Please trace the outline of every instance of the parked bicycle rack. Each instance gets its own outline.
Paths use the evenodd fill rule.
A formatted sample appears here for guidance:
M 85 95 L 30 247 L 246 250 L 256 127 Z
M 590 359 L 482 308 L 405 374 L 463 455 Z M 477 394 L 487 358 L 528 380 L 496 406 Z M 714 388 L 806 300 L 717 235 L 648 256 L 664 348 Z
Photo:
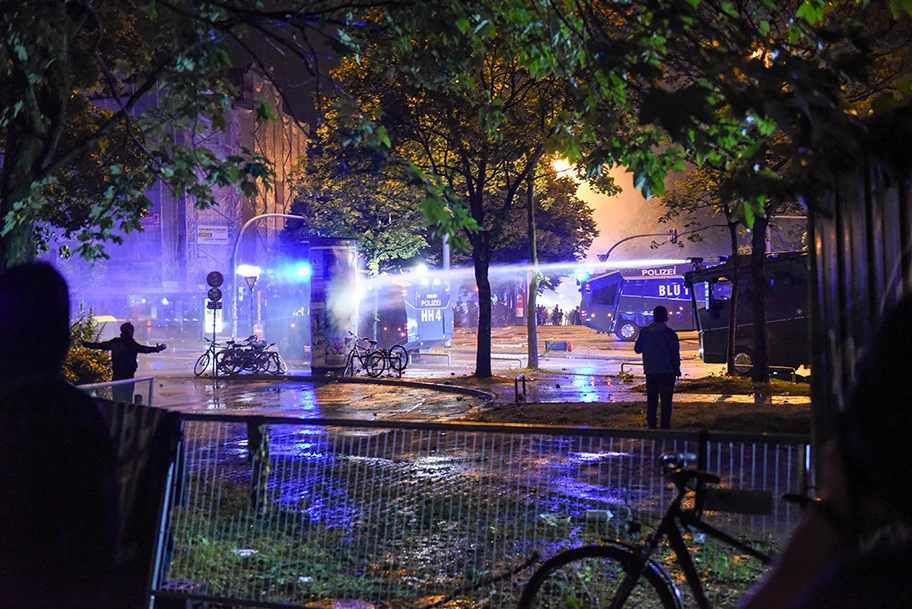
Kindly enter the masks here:
M 642 367 L 643 363 L 641 362 L 627 361 L 621 363 L 620 370 L 621 374 L 625 372 L 624 367 L 626 365 L 634 366 L 638 366 Z
M 447 366 L 451 366 L 451 355 L 448 353 L 429 353 L 415 352 L 410 355 L 412 359 L 421 359 L 427 357 L 445 357 L 447 360 Z
M 514 378 L 515 403 L 520 403 L 519 387 L 520 381 L 522 384 L 522 402 L 525 403 L 526 401 L 526 379 L 523 373 Z

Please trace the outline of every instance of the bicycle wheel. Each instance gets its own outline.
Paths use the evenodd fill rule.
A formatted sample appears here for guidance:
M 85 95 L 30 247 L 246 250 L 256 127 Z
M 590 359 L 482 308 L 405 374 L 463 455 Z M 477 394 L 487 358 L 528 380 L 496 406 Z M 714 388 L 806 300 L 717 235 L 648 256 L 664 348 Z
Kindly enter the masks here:
M 391 370 L 399 374 L 406 369 L 409 363 L 409 354 L 407 350 L 400 345 L 395 345 L 390 350 L 390 356 L 389 361 Z
M 278 353 L 274 352 L 267 352 L 265 356 L 266 357 L 265 372 L 275 375 L 282 374 L 287 371 L 287 367 L 284 361 Z
M 199 376 L 203 374 L 209 367 L 211 363 L 211 352 L 206 350 L 197 360 L 194 366 L 194 372 L 195 376 Z
M 606 609 L 612 606 L 613 597 L 629 569 L 636 569 L 635 558 L 632 553 L 619 547 L 598 545 L 577 548 L 560 554 L 545 562 L 534 574 L 524 588 L 517 609 L 565 609 L 571 607 L 582 609 Z M 681 605 L 678 594 L 652 564 L 647 564 L 629 597 L 621 606 L 639 609 L 679 609 Z
M 378 377 L 383 373 L 386 368 L 387 358 L 379 351 L 374 351 L 368 355 L 367 359 L 364 365 L 367 375 L 374 378 Z
M 235 362 L 235 358 L 231 352 L 227 351 L 221 351 L 216 354 L 216 365 L 220 373 L 226 375 L 233 375 L 239 372 Z

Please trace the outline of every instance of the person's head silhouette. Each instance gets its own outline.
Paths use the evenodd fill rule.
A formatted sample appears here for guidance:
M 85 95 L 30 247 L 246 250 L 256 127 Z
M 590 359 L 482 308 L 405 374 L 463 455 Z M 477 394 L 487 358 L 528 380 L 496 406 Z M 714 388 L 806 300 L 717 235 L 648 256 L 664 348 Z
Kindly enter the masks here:
M 668 312 L 666 307 L 660 305 L 655 307 L 653 313 L 654 321 L 657 322 L 664 323 L 668 321 Z
M 121 336 L 125 338 L 132 338 L 134 335 L 134 326 L 130 322 L 126 322 L 120 326 Z
M 44 263 L 28 263 L 11 268 L 0 275 L 0 380 L 12 380 L 23 377 L 46 376 L 58 376 L 69 346 L 70 335 L 69 314 L 69 291 L 65 280 L 51 265 Z

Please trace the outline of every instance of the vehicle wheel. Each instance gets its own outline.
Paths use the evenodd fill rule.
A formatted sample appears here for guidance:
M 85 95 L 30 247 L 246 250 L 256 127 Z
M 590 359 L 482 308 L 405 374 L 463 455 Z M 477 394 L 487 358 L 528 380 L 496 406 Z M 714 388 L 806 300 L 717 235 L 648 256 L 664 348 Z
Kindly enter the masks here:
M 631 552 L 615 546 L 585 546 L 562 553 L 545 562 L 533 575 L 524 588 L 518 604 L 518 609 L 553 609 L 569 607 L 593 608 L 614 606 L 612 600 L 619 586 L 627 573 L 642 570 L 642 574 L 628 598 L 621 607 L 678 609 L 680 605 L 678 596 L 667 581 L 651 562 L 644 570 L 635 564 L 635 558 Z
M 209 367 L 211 363 L 211 355 L 209 350 L 199 357 L 194 366 L 194 372 L 195 376 L 199 376 L 203 374 Z
M 394 372 L 398 374 L 405 370 L 409 363 L 409 353 L 405 348 L 397 344 L 390 349 L 390 357 L 389 359 L 390 369 Z
M 616 331 L 616 335 L 622 340 L 627 341 L 632 341 L 637 339 L 640 331 L 639 327 L 634 323 L 624 319 L 619 325 Z
M 378 351 L 375 351 L 370 354 L 367 359 L 365 365 L 366 372 L 369 377 L 375 378 L 380 376 L 385 370 L 387 361 L 385 356 Z
M 736 347 L 734 357 L 734 369 L 737 374 L 741 376 L 747 376 L 751 374 L 753 363 L 753 354 L 752 350 L 746 347 Z

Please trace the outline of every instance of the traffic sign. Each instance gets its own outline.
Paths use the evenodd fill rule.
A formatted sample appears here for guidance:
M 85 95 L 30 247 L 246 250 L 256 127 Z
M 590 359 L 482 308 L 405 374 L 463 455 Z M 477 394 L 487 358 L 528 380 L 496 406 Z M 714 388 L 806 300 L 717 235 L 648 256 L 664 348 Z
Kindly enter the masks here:
M 218 288 L 223 284 L 224 280 L 223 274 L 217 271 L 213 271 L 207 274 L 207 283 L 210 287 L 214 288 Z

